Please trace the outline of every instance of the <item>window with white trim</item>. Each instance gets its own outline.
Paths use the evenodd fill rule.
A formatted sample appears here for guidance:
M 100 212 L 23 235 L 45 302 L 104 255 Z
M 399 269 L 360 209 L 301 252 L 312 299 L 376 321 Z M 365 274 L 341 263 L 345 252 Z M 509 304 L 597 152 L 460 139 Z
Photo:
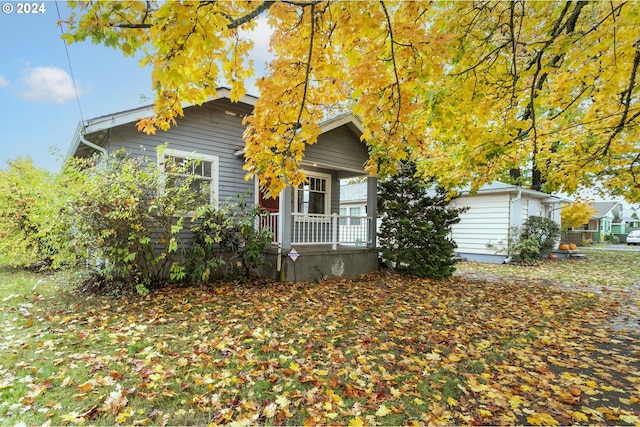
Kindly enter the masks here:
M 340 213 L 339 224 L 343 226 L 351 225 L 352 226 L 357 226 L 361 225 L 361 220 L 363 207 L 359 206 L 353 206 L 348 208 L 346 207 L 340 207 Z
M 351 207 L 350 209 L 350 213 L 349 215 L 351 216 L 350 221 L 350 225 L 354 226 L 357 225 L 357 226 L 361 225 L 361 218 L 362 214 L 361 207 L 357 206 L 359 207 Z M 358 217 L 356 218 L 353 217 Z
M 307 178 L 306 182 L 299 185 L 295 190 L 293 199 L 294 204 L 293 208 L 294 213 L 321 214 L 330 214 L 331 184 L 331 175 L 316 173 L 307 173 Z
M 171 149 L 165 149 L 159 159 L 159 163 L 166 172 L 169 162 L 182 167 L 181 173 L 168 173 L 167 181 L 165 185 L 171 185 L 172 182 L 189 177 L 193 178 L 190 184 L 192 190 L 198 194 L 198 202 L 202 204 L 215 204 L 218 200 L 218 181 L 219 157 L 208 155 Z

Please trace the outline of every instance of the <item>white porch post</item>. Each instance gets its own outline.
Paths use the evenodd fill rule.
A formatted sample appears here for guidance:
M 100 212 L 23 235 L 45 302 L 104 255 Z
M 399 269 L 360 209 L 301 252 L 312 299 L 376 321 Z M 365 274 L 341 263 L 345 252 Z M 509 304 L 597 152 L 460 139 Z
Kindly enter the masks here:
M 337 250 L 338 232 L 338 217 L 337 213 L 333 212 L 331 216 L 332 216 L 332 250 Z
M 287 186 L 281 193 L 279 199 L 278 233 L 279 241 L 282 248 L 287 250 L 291 248 L 291 235 L 292 213 L 291 204 L 292 196 L 291 187 Z
M 368 176 L 367 179 L 367 216 L 372 218 L 368 228 L 368 242 L 367 247 L 372 248 L 376 248 L 377 228 L 377 177 Z

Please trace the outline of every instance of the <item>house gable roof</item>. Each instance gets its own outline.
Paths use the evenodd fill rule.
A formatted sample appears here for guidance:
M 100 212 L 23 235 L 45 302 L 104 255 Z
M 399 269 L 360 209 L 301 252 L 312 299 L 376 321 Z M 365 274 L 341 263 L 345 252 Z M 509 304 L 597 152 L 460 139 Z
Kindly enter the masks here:
M 611 212 L 614 216 L 618 216 L 613 211 L 619 206 L 619 202 L 615 201 L 605 201 L 601 202 L 595 202 L 591 204 L 591 207 L 595 209 L 598 212 L 591 218 L 602 218 L 606 216 Z
M 85 122 L 80 122 L 77 127 L 71 145 L 67 154 L 67 158 L 74 157 L 77 153 L 81 143 L 87 143 L 83 141 L 85 135 L 92 134 L 98 134 L 118 126 L 136 122 L 144 118 L 149 117 L 154 115 L 154 105 L 147 105 L 145 106 L 105 115 L 90 119 Z M 216 88 L 216 96 L 209 99 L 206 102 L 214 101 L 224 99 L 230 100 L 230 89 L 225 87 Z M 238 102 L 238 103 L 254 107 L 258 98 L 251 95 L 245 95 Z M 196 104 L 183 103 L 182 108 L 184 109 L 196 106 Z M 99 144 L 93 143 L 92 149 L 100 149 Z
M 103 151 L 100 142 L 88 141 L 83 137 L 90 134 L 98 135 L 105 134 L 108 130 L 118 126 L 136 122 L 144 118 L 149 117 L 154 115 L 154 105 L 148 105 L 126 110 L 119 112 L 105 115 L 90 119 L 85 122 L 80 122 L 77 127 L 70 147 L 67 153 L 67 159 L 78 154 L 79 147 L 83 144 L 87 145 L 94 150 Z M 363 134 L 363 128 L 361 120 L 356 116 L 350 113 L 346 113 L 337 116 L 320 123 L 321 133 L 325 133 L 345 125 L 359 137 Z M 210 102 L 223 99 L 230 100 L 230 89 L 225 87 L 216 88 L 216 96 L 211 98 L 205 102 Z M 238 103 L 247 105 L 251 107 L 255 106 L 258 98 L 251 95 L 246 95 L 241 97 Z M 185 104 L 181 105 L 184 109 L 196 106 L 195 104 Z M 244 155 L 244 149 L 237 151 L 235 155 Z

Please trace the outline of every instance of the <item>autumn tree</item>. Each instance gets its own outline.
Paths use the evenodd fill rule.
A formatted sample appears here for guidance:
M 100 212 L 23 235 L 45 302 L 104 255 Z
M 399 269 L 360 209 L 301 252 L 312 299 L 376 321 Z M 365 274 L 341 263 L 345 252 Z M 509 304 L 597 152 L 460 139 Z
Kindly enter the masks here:
M 306 145 L 316 143 L 325 112 L 338 105 L 352 105 L 353 112 L 361 117 L 370 156 L 366 169 L 381 176 L 397 172 L 398 163 L 410 157 L 424 177 L 434 175 L 443 186 L 454 187 L 470 182 L 474 188 L 497 178 L 508 179 L 545 191 L 562 190 L 569 193 L 598 180 L 612 193 L 640 202 L 640 96 L 638 70 L 640 63 L 640 2 L 529 1 L 438 2 L 348 1 L 235 1 L 215 2 L 71 2 L 80 15 L 69 18 L 67 41 L 91 40 L 121 49 L 127 56 L 142 51 L 142 64 L 152 67 L 156 116 L 139 121 L 139 128 L 150 133 L 170 127 L 182 113 L 182 104 L 200 104 L 214 94 L 219 81 L 227 82 L 235 101 L 245 93 L 245 83 L 255 72 L 250 57 L 252 43 L 244 31 L 255 28 L 257 18 L 263 14 L 272 28 L 271 50 L 275 57 L 257 82 L 261 94 L 252 115 L 246 119 L 246 169 L 248 176 L 260 175 L 262 185 L 274 192 L 304 179 L 299 167 Z
M 563 228 L 565 229 L 582 226 L 588 223 L 589 221 L 597 212 L 588 201 L 577 200 L 572 203 L 563 206 L 561 210 L 561 223 Z

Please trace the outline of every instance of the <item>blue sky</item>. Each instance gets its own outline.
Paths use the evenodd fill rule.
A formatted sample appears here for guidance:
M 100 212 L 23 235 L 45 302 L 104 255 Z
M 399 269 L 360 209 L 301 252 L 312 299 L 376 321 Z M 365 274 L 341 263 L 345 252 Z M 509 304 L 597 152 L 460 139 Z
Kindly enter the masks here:
M 42 14 L 16 14 L 16 2 L 8 2 L 14 6 L 12 13 L 1 12 L 0 17 L 0 97 L 2 107 L 0 118 L 0 161 L 4 169 L 6 160 L 22 156 L 31 156 L 36 166 L 55 171 L 59 169 L 81 117 L 71 79 L 64 41 L 60 38 L 61 34 L 55 2 L 43 2 L 45 10 Z M 149 104 L 149 99 L 142 101 L 142 96 L 152 97 L 150 72 L 140 67 L 136 59 L 124 57 L 119 51 L 89 42 L 72 44 L 68 46 L 72 69 L 79 92 L 80 105 L 84 119 Z M 71 14 L 65 2 L 61 1 L 57 3 L 63 21 Z M 51 154 L 51 148 L 58 150 L 58 154 Z
M 150 70 L 140 67 L 137 59 L 124 56 L 121 52 L 89 41 L 70 44 L 68 48 L 71 64 L 70 69 L 60 28 L 57 24 L 59 19 L 55 1 L 37 2 L 44 5 L 44 13 L 34 14 L 17 14 L 17 1 L 3 1 L 13 6 L 12 13 L 0 12 L 0 135 L 0 169 L 6 168 L 6 160 L 22 156 L 30 156 L 38 167 L 58 171 L 66 154 L 81 116 L 80 109 L 85 120 L 111 113 L 138 107 L 152 103 Z M 256 69 L 265 62 L 268 43 L 268 37 L 256 37 Z M 64 21 L 71 13 L 65 1 L 58 1 L 57 6 Z M 79 92 L 80 110 L 71 79 L 71 70 Z M 51 154 L 51 149 L 58 150 L 57 154 Z

